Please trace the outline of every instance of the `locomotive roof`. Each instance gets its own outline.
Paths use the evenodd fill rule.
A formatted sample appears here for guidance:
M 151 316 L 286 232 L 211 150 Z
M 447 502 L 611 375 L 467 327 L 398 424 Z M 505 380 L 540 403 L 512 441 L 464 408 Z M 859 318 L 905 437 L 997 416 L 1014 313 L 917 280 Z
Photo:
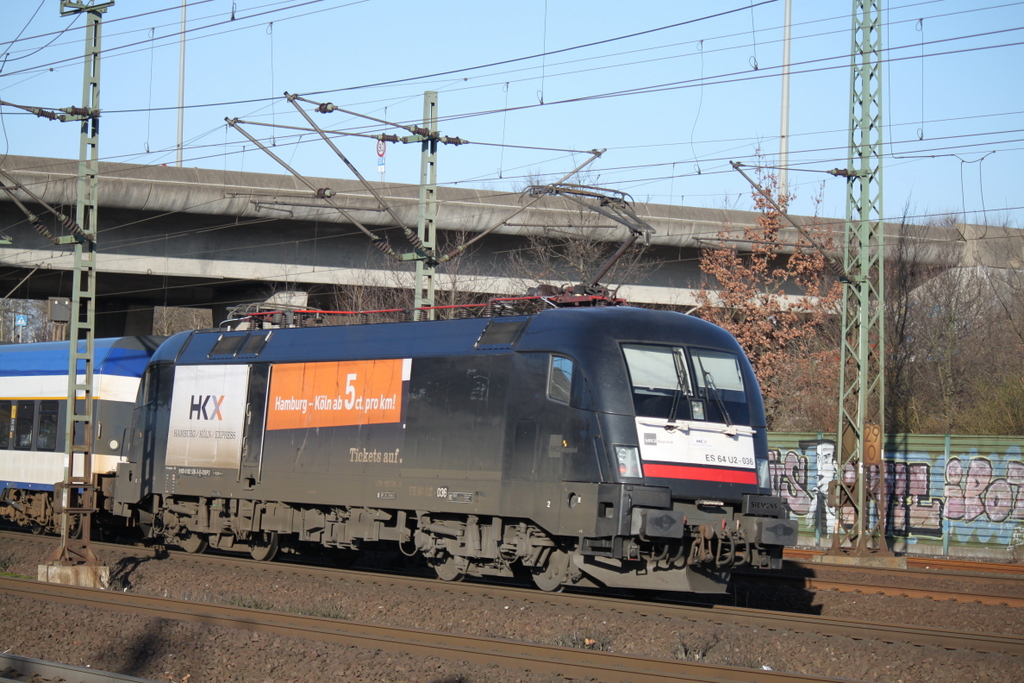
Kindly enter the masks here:
M 445 320 L 226 332 L 214 331 L 182 333 L 168 340 L 154 356 L 154 361 L 173 361 L 184 364 L 247 362 L 283 362 L 507 353 L 513 351 L 552 351 L 574 356 L 589 356 L 601 349 L 608 349 L 622 341 L 702 345 L 740 351 L 731 335 L 713 324 L 681 313 L 622 306 L 611 307 L 550 309 L 533 315 Z M 228 337 L 247 339 L 261 336 L 267 340 L 255 353 L 216 353 L 218 340 Z M 489 330 L 504 329 L 504 333 L 493 335 Z

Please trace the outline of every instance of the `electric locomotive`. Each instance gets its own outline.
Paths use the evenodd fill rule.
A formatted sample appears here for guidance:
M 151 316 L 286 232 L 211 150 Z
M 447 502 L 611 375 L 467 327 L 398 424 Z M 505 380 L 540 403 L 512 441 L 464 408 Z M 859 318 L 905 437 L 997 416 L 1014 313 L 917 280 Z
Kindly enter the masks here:
M 187 332 L 169 338 L 154 354 L 142 380 L 125 460 L 118 465 L 107 508 L 139 525 L 145 534 L 199 553 L 208 547 L 247 551 L 265 561 L 282 551 L 330 550 L 345 556 L 382 544 L 423 557 L 442 579 L 528 574 L 544 590 L 576 585 L 723 593 L 733 566 L 780 567 L 783 547 L 795 544 L 798 530 L 770 489 L 764 409 L 753 370 L 734 338 L 716 325 L 679 313 L 612 306 L 550 309 L 532 315 L 285 329 Z

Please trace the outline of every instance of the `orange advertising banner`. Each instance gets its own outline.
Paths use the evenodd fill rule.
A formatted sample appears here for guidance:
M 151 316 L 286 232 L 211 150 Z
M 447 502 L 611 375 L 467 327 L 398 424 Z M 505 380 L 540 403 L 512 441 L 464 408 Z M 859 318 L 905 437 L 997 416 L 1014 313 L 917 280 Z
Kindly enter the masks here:
M 396 423 L 401 422 L 403 390 L 403 382 L 409 379 L 411 359 L 386 359 L 380 360 L 280 364 L 272 366 L 266 425 L 266 430 L 300 429 Z

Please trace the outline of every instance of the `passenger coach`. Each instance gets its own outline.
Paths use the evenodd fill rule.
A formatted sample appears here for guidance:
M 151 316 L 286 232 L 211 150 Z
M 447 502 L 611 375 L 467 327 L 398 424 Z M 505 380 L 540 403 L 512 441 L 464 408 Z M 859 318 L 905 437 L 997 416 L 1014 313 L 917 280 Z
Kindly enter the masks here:
M 53 484 L 64 481 L 64 462 L 68 384 L 69 344 L 65 342 L 0 345 L 0 508 L 0 516 L 39 532 L 56 530 L 60 521 L 53 513 Z M 97 340 L 94 345 L 94 422 L 93 473 L 113 473 L 120 460 L 141 377 L 162 337 L 127 337 Z

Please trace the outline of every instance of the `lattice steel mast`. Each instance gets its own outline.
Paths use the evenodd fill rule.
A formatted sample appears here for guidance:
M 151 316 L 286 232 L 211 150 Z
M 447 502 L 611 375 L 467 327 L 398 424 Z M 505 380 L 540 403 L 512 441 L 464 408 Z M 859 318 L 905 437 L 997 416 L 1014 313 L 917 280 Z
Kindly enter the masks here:
M 847 172 L 848 189 L 843 270 L 848 274 L 843 287 L 842 327 L 837 458 L 837 478 L 830 491 L 833 504 L 837 506 L 837 521 L 830 554 L 890 555 L 885 538 L 885 476 L 882 448 L 885 404 L 884 383 L 884 268 L 882 208 L 882 39 L 881 0 L 853 0 L 850 151 Z
M 415 281 L 414 320 L 422 319 L 426 308 L 426 318 L 432 320 L 436 316 L 433 308 L 435 301 L 435 276 L 437 262 L 433 259 L 436 242 L 437 188 L 437 115 L 438 96 L 436 91 L 427 91 L 424 95 L 423 128 L 427 131 L 421 143 L 421 162 L 417 233 L 421 248 L 427 258 L 418 258 L 415 263 Z
M 96 278 L 96 241 L 98 230 L 98 164 L 101 33 L 101 17 L 114 1 L 96 4 L 67 0 L 61 0 L 61 17 L 85 12 L 87 16 L 82 110 L 66 120 L 81 120 L 80 149 L 76 217 L 80 230 L 59 239 L 59 243 L 74 244 L 74 269 L 69 347 L 67 414 L 65 437 L 66 454 L 64 480 L 55 493 L 61 504 L 61 546 L 48 559 L 51 564 L 66 566 L 99 564 L 90 546 L 91 520 L 95 510 L 95 489 L 92 479 L 93 410 L 93 378 Z M 80 492 L 77 503 L 72 499 L 75 491 Z M 72 518 L 78 518 L 77 530 L 72 525 Z M 79 539 L 70 539 L 75 531 Z

